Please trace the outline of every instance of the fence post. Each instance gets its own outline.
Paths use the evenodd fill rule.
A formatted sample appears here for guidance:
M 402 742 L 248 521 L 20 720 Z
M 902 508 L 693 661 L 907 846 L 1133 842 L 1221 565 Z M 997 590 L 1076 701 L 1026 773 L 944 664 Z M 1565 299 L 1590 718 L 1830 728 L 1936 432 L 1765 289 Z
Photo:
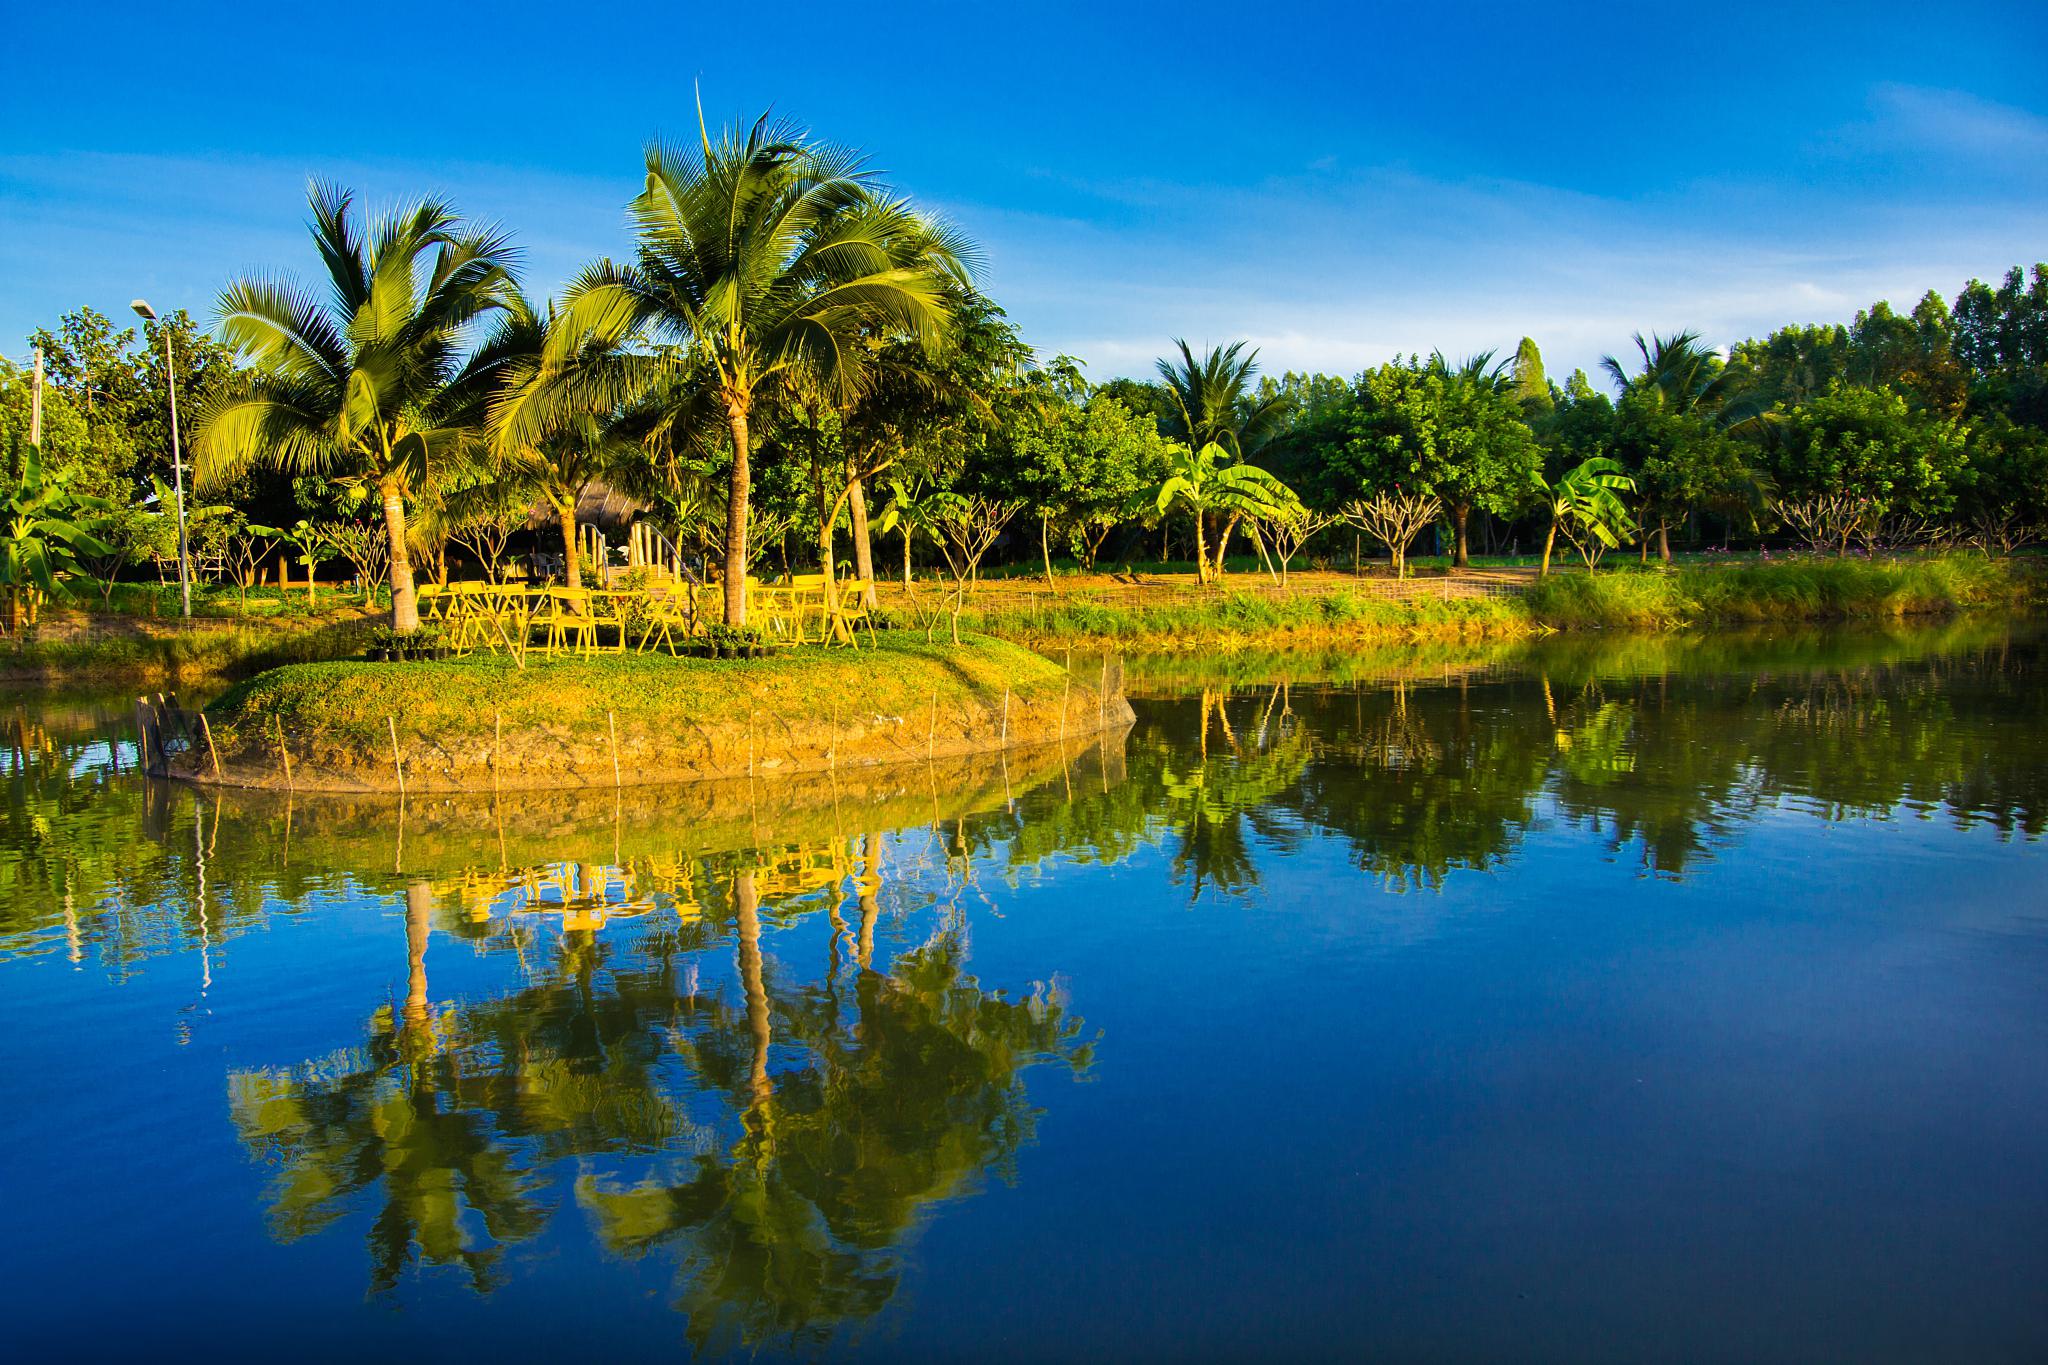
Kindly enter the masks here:
M 279 716 L 273 713 L 273 721 L 286 778 L 288 794 L 292 793 L 295 789 L 290 757 Z
M 395 726 L 395 718 L 387 713 L 387 726 L 390 736 L 399 792 L 402 801 L 406 794 L 406 789 L 401 756 Z

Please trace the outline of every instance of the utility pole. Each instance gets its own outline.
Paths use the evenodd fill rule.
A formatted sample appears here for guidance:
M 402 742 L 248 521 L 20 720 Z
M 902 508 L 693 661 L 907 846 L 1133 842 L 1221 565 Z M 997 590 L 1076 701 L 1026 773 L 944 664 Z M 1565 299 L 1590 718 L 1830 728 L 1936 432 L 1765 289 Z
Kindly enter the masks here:
M 166 324 L 163 328 L 174 466 L 174 480 L 178 529 L 181 597 L 181 613 L 186 619 L 191 617 L 189 555 L 182 474 L 182 461 L 176 402 L 171 328 Z M 145 300 L 135 299 L 131 305 L 135 312 L 147 321 L 158 321 L 157 314 Z
M 32 392 L 31 421 L 31 443 L 40 449 L 42 425 L 42 399 L 44 376 L 44 352 L 40 345 L 33 348 L 33 364 L 34 376 Z

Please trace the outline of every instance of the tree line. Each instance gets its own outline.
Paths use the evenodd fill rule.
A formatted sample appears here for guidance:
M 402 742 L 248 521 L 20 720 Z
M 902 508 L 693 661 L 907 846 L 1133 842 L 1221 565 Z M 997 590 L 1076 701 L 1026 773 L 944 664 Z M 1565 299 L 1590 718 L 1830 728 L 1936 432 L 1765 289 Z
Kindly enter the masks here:
M 316 184 L 309 197 L 319 285 L 266 275 L 229 284 L 211 337 L 181 313 L 122 332 L 89 308 L 32 337 L 47 363 L 40 452 L 28 451 L 28 377 L 0 368 L 0 442 L 11 478 L 9 584 L 57 591 L 67 574 L 109 581 L 126 567 L 176 564 L 162 509 L 170 465 L 160 328 L 170 328 L 196 472 L 194 555 L 242 583 L 266 553 L 351 561 L 360 577 L 386 579 L 398 628 L 416 626 L 415 565 L 447 579 L 451 548 L 495 574 L 512 539 L 540 520 L 562 538 L 562 578 L 583 581 L 577 503 L 599 485 L 633 499 L 676 570 L 721 579 L 727 622 L 745 624 L 744 580 L 773 556 L 862 582 L 935 560 L 965 588 L 989 559 L 1079 562 L 1186 555 L 1206 582 L 1246 547 L 1281 579 L 1305 550 L 1324 560 L 1371 540 L 1400 572 L 1415 541 L 1432 531 L 1460 566 L 1476 552 L 1552 554 L 1562 541 L 1592 566 L 1609 550 L 1797 543 L 1837 551 L 1965 541 L 2011 553 L 2048 527 L 2048 266 L 1967 285 L 1950 305 L 1932 290 L 1906 315 L 1877 302 L 1847 325 L 1794 326 L 1717 352 L 1692 332 L 1636 337 L 1633 352 L 1554 384 L 1528 338 L 1510 355 L 1398 357 L 1355 376 L 1261 375 L 1247 342 L 1201 350 L 1177 341 L 1153 377 L 1092 383 L 1072 356 L 1038 357 L 978 283 L 975 245 L 880 182 L 859 155 L 768 119 L 648 148 L 630 258 L 592 262 L 552 301 L 523 292 L 513 240 L 433 199 L 367 219 L 344 189 Z

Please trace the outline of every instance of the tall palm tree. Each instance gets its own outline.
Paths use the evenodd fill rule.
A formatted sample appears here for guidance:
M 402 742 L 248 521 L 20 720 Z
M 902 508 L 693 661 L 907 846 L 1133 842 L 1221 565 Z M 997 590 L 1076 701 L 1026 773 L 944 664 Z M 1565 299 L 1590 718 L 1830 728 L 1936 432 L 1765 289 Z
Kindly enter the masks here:
M 195 441 L 200 482 L 222 479 L 260 462 L 296 473 L 325 474 L 374 486 L 386 522 L 394 628 L 408 632 L 418 625 L 406 531 L 406 500 L 450 450 L 477 433 L 450 418 L 448 390 L 463 366 L 463 337 L 472 323 L 504 306 L 513 289 L 514 250 L 496 229 L 465 227 L 448 203 L 429 198 L 371 222 L 367 235 L 357 227 L 348 191 L 316 183 L 309 193 L 314 235 L 332 291 L 326 302 L 283 281 L 251 278 L 231 284 L 219 301 L 222 336 L 253 363 L 248 383 L 204 412 Z
M 969 250 L 962 239 L 881 191 L 859 157 L 763 116 L 748 131 L 702 132 L 698 149 L 655 144 L 647 148 L 645 190 L 630 206 L 638 237 L 634 263 L 598 262 L 582 272 L 568 291 L 562 338 L 548 352 L 549 384 L 505 417 L 514 439 L 554 401 L 587 408 L 591 396 L 677 414 L 695 410 L 691 391 L 709 391 L 730 435 L 732 459 L 726 514 L 724 592 L 727 623 L 744 624 L 752 424 L 760 407 L 801 391 L 849 401 L 862 387 L 868 339 L 878 332 L 936 342 L 950 321 L 950 289 L 966 279 Z
M 1173 340 L 1179 355 L 1160 358 L 1156 363 L 1170 404 L 1166 435 L 1180 437 L 1192 451 L 1212 443 L 1223 447 L 1232 458 L 1241 460 L 1253 454 L 1275 435 L 1285 415 L 1288 399 L 1278 390 L 1260 397 L 1251 384 L 1257 372 L 1257 350 L 1245 355 L 1246 341 L 1213 348 L 1198 359 L 1185 339 Z
M 1718 411 L 1732 396 L 1732 379 L 1715 351 L 1701 344 L 1698 332 L 1684 331 L 1665 337 L 1652 333 L 1647 339 L 1639 332 L 1632 337 L 1640 358 L 1640 368 L 1632 375 L 1622 361 L 1611 355 L 1602 358 L 1601 367 L 1624 393 L 1652 393 L 1663 406 L 1683 413 Z

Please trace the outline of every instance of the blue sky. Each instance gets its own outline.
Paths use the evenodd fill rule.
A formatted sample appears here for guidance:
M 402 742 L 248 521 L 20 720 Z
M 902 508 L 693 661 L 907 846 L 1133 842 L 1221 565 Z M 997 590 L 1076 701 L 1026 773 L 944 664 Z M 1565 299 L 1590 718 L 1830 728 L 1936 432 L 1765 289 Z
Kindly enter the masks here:
M 1944 4 L 1705 8 L 1367 5 L 663 6 L 505 2 L 487 10 L 419 9 L 385 34 L 376 10 L 238 6 L 17 6 L 0 67 L 0 350 L 19 358 L 31 327 L 83 302 L 120 315 L 135 294 L 205 316 L 230 274 L 313 268 L 302 195 L 309 174 L 356 186 L 371 204 L 431 191 L 516 230 L 535 289 L 552 289 L 588 257 L 625 251 L 623 204 L 637 189 L 640 147 L 650 135 L 692 132 L 694 82 L 714 120 L 776 108 L 828 138 L 866 149 L 894 185 L 954 219 L 983 245 L 986 287 L 1042 351 L 1079 354 L 1096 378 L 1145 371 L 1171 338 L 1254 341 L 1269 367 L 1351 372 L 1401 351 L 1504 349 L 1533 334 L 1557 376 L 1627 346 L 1630 331 L 1696 327 L 1718 344 L 1790 321 L 1844 320 L 1874 298 L 1912 299 L 2048 256 L 2048 32 L 2037 5 Z

